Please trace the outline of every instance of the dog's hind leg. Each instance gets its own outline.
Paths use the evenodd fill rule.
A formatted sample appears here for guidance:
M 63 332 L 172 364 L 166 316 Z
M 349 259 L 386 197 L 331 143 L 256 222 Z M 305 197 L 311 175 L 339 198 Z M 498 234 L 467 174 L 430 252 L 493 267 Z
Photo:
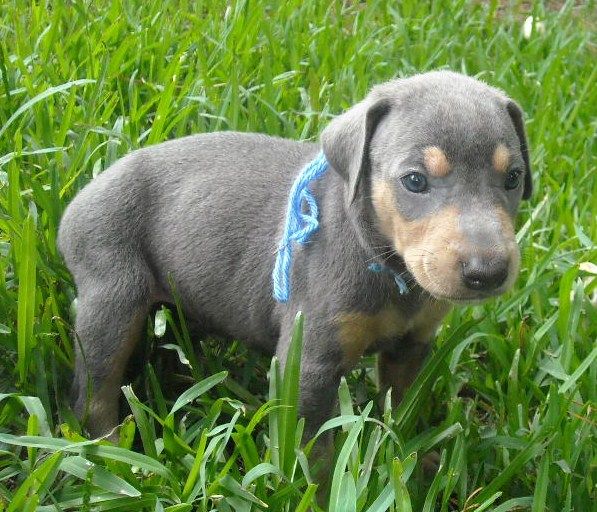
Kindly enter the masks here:
M 120 269 L 116 264 L 111 275 L 103 273 L 100 279 L 91 279 L 88 275 L 78 287 L 79 291 L 75 328 L 76 336 L 76 355 L 75 380 L 73 384 L 74 406 L 75 413 L 85 424 L 91 436 L 105 435 L 118 424 L 118 405 L 123 375 L 129 358 L 142 333 L 146 318 L 151 306 L 150 282 L 147 274 L 138 267 L 128 264 Z

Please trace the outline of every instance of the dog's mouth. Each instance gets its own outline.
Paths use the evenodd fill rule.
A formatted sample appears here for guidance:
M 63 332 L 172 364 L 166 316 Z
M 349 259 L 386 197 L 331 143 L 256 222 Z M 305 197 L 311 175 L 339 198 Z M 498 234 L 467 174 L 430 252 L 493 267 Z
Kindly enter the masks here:
M 446 295 L 429 292 L 430 291 L 426 290 L 437 300 L 446 301 L 452 303 L 456 305 L 478 305 L 501 294 L 499 293 L 485 294 L 481 294 L 474 296 L 466 296 Z

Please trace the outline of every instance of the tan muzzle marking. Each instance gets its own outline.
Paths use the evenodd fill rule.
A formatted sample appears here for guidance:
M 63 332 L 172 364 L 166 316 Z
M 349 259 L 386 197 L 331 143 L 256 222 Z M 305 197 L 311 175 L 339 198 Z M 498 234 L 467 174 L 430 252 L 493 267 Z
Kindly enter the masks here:
M 397 209 L 393 186 L 389 181 L 377 180 L 372 183 L 372 203 L 377 216 L 378 228 L 393 244 L 394 248 L 404 259 L 409 270 L 421 286 L 435 297 L 442 298 L 464 298 L 469 292 L 463 285 L 461 271 L 461 261 L 463 256 L 475 252 L 459 226 L 461 213 L 456 205 L 449 205 L 435 213 L 416 220 L 406 220 Z M 507 247 L 510 263 L 507 285 L 511 285 L 517 274 L 519 254 L 514 234 L 512 220 L 505 210 L 498 208 L 495 213 L 499 221 L 503 244 Z

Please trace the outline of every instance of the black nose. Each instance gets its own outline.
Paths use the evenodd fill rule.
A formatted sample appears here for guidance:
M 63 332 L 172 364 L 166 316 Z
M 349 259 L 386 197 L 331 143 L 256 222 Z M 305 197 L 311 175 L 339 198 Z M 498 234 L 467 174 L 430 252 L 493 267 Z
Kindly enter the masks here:
M 472 290 L 481 291 L 490 291 L 499 287 L 506 280 L 508 273 L 508 260 L 504 258 L 500 258 L 486 259 L 474 256 L 462 262 L 462 278 L 466 287 Z

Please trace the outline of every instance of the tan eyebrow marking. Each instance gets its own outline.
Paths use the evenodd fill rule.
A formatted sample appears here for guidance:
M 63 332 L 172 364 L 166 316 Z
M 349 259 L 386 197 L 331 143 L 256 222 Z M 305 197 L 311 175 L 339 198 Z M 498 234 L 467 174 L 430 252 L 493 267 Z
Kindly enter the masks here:
M 508 168 L 510 161 L 510 153 L 508 149 L 505 145 L 500 143 L 496 148 L 493 154 L 492 158 L 492 162 L 494 167 L 496 171 L 504 173 Z
M 424 149 L 424 164 L 431 175 L 437 177 L 445 177 L 451 170 L 451 166 L 444 152 L 438 146 L 430 146 Z

